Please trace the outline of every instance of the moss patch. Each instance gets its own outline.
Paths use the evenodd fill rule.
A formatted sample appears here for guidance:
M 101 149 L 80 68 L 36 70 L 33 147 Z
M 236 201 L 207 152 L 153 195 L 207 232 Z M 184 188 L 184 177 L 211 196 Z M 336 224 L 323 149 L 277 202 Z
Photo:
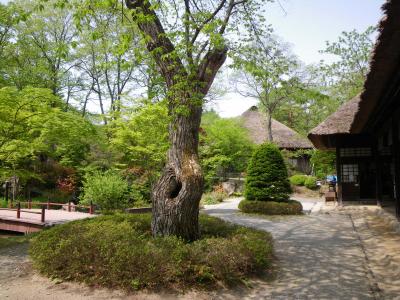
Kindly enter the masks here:
M 29 241 L 33 235 L 32 234 L 30 235 L 22 235 L 16 236 L 0 237 L 0 249 L 13 246 L 20 244 L 25 243 Z

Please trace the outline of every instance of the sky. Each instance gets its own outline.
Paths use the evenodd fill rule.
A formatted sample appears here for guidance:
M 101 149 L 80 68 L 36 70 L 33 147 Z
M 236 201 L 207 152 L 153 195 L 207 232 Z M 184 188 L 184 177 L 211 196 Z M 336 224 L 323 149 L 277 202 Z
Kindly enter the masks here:
M 342 31 L 350 31 L 354 29 L 358 31 L 364 31 L 368 26 L 377 24 L 382 16 L 382 12 L 380 8 L 386 0 L 279 0 L 279 2 L 269 4 L 266 16 L 267 21 L 271 24 L 276 34 L 291 45 L 293 53 L 297 55 L 300 60 L 307 64 L 316 63 L 323 59 L 330 62 L 334 59 L 325 54 L 321 54 L 317 51 L 324 49 L 326 41 L 336 41 Z M 258 103 L 255 99 L 246 99 L 239 95 L 229 91 L 224 96 L 210 104 L 222 117 L 231 117 L 238 116 L 251 106 Z M 7 3 L 7 0 L 0 0 L 1 3 Z
M 266 16 L 267 22 L 271 23 L 276 34 L 291 45 L 293 53 L 297 55 L 301 61 L 307 64 L 316 63 L 323 59 L 331 62 L 333 58 L 317 52 L 325 48 L 325 41 L 336 41 L 341 32 L 355 29 L 359 31 L 364 31 L 368 26 L 377 24 L 382 16 L 381 7 L 385 1 L 383 0 L 281 0 L 280 3 L 283 9 L 277 4 L 271 4 Z M 234 93 L 228 93 L 219 100 L 214 102 L 212 106 L 222 117 L 231 117 L 238 116 L 251 106 L 258 103 L 255 99 L 248 98 L 246 99 L 241 96 Z

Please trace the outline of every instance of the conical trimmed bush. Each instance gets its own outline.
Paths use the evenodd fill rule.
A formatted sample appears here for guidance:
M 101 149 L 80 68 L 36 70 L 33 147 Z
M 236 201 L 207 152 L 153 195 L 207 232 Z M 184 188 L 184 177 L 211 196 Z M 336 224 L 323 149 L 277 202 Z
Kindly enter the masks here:
M 287 169 L 280 151 L 278 147 L 271 143 L 266 143 L 259 146 L 255 151 L 250 161 L 247 172 L 245 187 L 245 193 L 244 193 L 246 200 L 267 201 L 287 201 L 291 192 Z

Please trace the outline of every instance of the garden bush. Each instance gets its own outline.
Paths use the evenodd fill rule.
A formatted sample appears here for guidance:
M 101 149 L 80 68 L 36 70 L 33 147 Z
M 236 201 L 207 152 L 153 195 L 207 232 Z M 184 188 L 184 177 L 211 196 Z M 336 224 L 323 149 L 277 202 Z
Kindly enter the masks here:
M 254 153 L 250 161 L 247 172 L 244 195 L 247 200 L 262 201 L 287 201 L 291 192 L 290 182 L 289 184 L 287 169 L 282 156 L 277 146 L 271 143 L 267 143 L 259 146 Z
M 304 185 L 307 178 L 307 176 L 302 174 L 298 174 L 291 176 L 289 179 L 290 183 L 296 186 L 302 186 Z
M 299 202 L 294 200 L 290 200 L 282 202 L 268 201 L 254 201 L 242 200 L 239 204 L 239 208 L 242 212 L 249 213 L 256 213 L 268 215 L 298 215 L 302 214 L 302 204 Z
M 83 182 L 83 194 L 81 197 L 81 204 L 89 204 L 90 201 L 99 206 L 101 210 L 107 211 L 126 208 L 129 204 L 129 187 L 127 181 L 122 178 L 118 173 L 113 171 L 101 172 L 96 171 L 96 172 L 87 174 Z
M 34 265 L 41 273 L 53 278 L 83 282 L 91 285 L 122 288 L 128 290 L 165 287 L 182 288 L 197 286 L 202 287 L 212 287 L 218 283 L 231 284 L 241 282 L 249 275 L 267 270 L 272 261 L 272 239 L 269 233 L 232 224 L 210 216 L 200 215 L 201 239 L 190 243 L 173 236 L 153 238 L 151 234 L 151 214 L 115 214 L 63 224 L 41 232 L 31 240 L 30 253 Z
M 336 174 L 336 153 L 335 151 L 327 150 L 314 150 L 310 159 L 310 161 L 313 167 L 314 172 L 317 178 L 324 179 L 328 175 Z
M 317 178 L 312 176 L 307 176 L 307 177 L 304 184 L 307 188 L 312 189 L 316 189 L 317 187 Z
M 206 205 L 217 204 L 223 202 L 223 200 L 227 198 L 228 196 L 226 193 L 218 191 L 211 191 L 213 192 L 204 193 L 202 196 L 201 203 Z

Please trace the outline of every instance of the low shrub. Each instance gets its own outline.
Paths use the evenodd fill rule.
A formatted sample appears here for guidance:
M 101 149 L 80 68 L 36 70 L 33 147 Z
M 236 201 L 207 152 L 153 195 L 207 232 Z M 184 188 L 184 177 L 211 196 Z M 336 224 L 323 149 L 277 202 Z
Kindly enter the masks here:
M 304 184 L 308 189 L 316 189 L 318 187 L 317 184 L 317 178 L 312 176 L 307 176 L 307 177 Z
M 242 197 L 243 195 L 243 193 L 241 192 L 235 192 L 230 196 L 233 197 Z
M 202 197 L 201 202 L 204 205 L 209 205 L 221 203 L 221 202 L 228 197 L 226 193 L 223 192 L 213 191 L 214 192 L 204 193 Z
M 107 211 L 129 207 L 129 187 L 127 181 L 122 178 L 121 175 L 116 172 L 110 171 L 105 172 L 96 172 L 87 174 L 83 183 L 83 194 L 81 197 L 81 204 L 88 204 L 92 201 L 93 203 L 99 206 L 101 210 Z
M 291 176 L 289 179 L 290 183 L 296 186 L 302 186 L 304 185 L 307 178 L 307 176 L 302 174 L 298 174 Z
M 242 200 L 239 204 L 239 208 L 242 212 L 249 213 L 256 213 L 268 215 L 298 215 L 302 214 L 302 205 L 299 201 L 291 200 L 278 202 L 272 201 L 254 201 Z
M 231 284 L 241 282 L 246 276 L 266 270 L 270 265 L 272 257 L 272 239 L 269 233 L 231 224 L 210 216 L 200 215 L 200 225 L 202 238 L 194 242 L 188 243 L 176 237 L 152 237 L 150 228 L 151 214 L 115 214 L 63 224 L 41 232 L 31 240 L 30 253 L 34 265 L 41 273 L 54 278 L 84 282 L 88 284 L 122 288 L 130 290 L 165 287 L 182 288 L 196 286 L 211 287 L 220 282 Z

